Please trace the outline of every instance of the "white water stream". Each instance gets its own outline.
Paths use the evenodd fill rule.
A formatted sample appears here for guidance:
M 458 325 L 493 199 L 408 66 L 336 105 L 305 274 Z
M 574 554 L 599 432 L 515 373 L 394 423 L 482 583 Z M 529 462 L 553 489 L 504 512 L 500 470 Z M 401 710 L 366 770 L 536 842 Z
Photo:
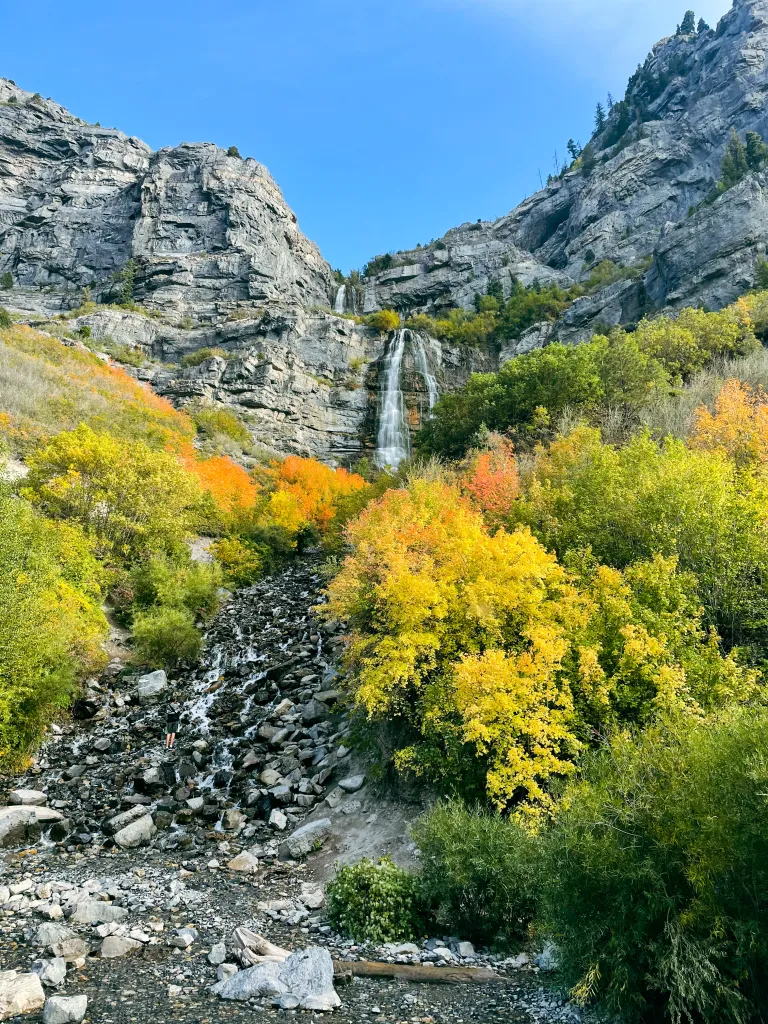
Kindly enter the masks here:
M 426 341 L 424 335 L 405 329 L 400 329 L 389 342 L 382 370 L 383 387 L 375 461 L 380 468 L 389 467 L 396 469 L 410 456 L 410 434 L 401 382 L 406 343 L 410 344 L 417 372 L 423 377 L 427 388 L 429 413 L 431 413 L 439 397 L 439 391 L 435 375 L 431 371 Z
M 342 284 L 339 288 L 336 297 L 334 305 L 334 312 L 338 314 L 344 314 L 346 311 L 347 301 L 346 288 L 346 284 Z

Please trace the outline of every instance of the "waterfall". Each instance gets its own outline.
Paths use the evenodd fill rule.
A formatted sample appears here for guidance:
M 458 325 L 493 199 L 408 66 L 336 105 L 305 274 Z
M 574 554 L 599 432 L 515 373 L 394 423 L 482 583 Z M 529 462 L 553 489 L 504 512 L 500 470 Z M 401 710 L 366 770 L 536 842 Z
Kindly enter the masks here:
M 342 284 L 339 288 L 336 297 L 334 305 L 334 312 L 338 314 L 344 314 L 346 311 L 347 300 L 346 293 L 346 284 Z
M 430 370 L 424 336 L 420 334 L 412 334 L 412 346 L 415 358 L 417 370 L 424 380 L 428 390 L 429 412 L 431 413 L 439 397 L 439 393 L 436 379 Z
M 389 345 L 384 361 L 383 370 L 384 387 L 381 407 L 375 460 L 380 469 L 389 466 L 396 470 L 409 455 L 410 440 L 403 394 L 401 388 L 401 373 L 406 341 L 407 330 L 402 329 L 397 331 Z
M 410 455 L 410 434 L 401 384 L 402 371 L 406 342 L 410 343 L 416 370 L 424 380 L 428 395 L 429 412 L 431 413 L 439 397 L 439 392 L 435 375 L 431 372 L 425 336 L 405 329 L 398 330 L 389 343 L 383 363 L 382 377 L 384 384 L 381 406 L 375 461 L 380 468 L 388 466 L 396 470 Z

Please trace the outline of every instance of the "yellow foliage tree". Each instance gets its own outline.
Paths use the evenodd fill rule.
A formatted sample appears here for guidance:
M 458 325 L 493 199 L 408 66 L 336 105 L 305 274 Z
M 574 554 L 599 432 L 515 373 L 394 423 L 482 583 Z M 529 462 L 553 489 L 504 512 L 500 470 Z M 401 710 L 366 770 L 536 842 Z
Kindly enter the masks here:
M 693 449 L 723 452 L 741 468 L 755 468 L 768 462 L 768 397 L 761 387 L 755 388 L 734 379 L 726 382 L 716 399 L 714 414 L 705 407 L 698 408 L 693 431 L 689 443 Z
M 62 432 L 28 459 L 30 470 L 24 493 L 48 515 L 76 522 L 105 549 L 122 558 L 179 544 L 195 524 L 202 493 L 198 479 L 187 471 L 176 454 L 156 450 L 139 441 L 126 442 L 81 424 L 76 430 Z

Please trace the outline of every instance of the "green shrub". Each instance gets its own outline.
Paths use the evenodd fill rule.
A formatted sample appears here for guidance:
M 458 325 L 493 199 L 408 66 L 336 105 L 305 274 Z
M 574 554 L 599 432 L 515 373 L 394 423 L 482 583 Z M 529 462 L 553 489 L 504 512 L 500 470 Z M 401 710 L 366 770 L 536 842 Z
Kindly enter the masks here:
M 134 566 L 130 574 L 135 608 L 146 611 L 154 606 L 171 607 L 188 611 L 197 621 L 207 621 L 214 615 L 218 607 L 218 590 L 222 581 L 218 565 L 194 562 L 187 556 L 178 555 L 173 558 L 165 554 L 158 554 Z
M 327 888 L 327 905 L 329 922 L 336 930 L 359 941 L 369 940 L 375 942 L 404 941 L 415 937 L 420 933 L 421 911 L 417 878 L 398 867 L 387 857 L 375 864 L 366 858 L 353 866 L 342 867 Z
M 140 662 L 154 668 L 164 667 L 170 669 L 176 669 L 180 664 L 195 660 L 199 655 L 202 645 L 202 635 L 195 625 L 194 618 L 190 612 L 183 608 L 162 606 L 152 608 L 135 616 L 133 628 L 134 646 L 137 658 Z
M 14 284 L 12 274 L 9 272 L 4 272 L 0 278 L 0 287 L 4 290 L 11 290 Z
M 217 357 L 225 359 L 229 359 L 229 354 L 219 348 L 213 348 L 207 347 L 188 354 L 182 357 L 180 361 L 181 365 L 185 367 L 195 367 L 212 358 Z M 190 327 L 185 329 L 190 329 L 192 325 L 190 319 Z
M 247 446 L 251 444 L 252 438 L 247 428 L 235 414 L 224 408 L 220 407 L 194 406 L 189 412 L 200 434 L 213 441 L 217 435 L 223 435 L 233 440 L 241 446 Z
M 10 314 L 4 307 L 0 307 L 0 329 L 13 327 L 13 322 L 12 318 Z
M 525 938 L 536 909 L 538 892 L 536 841 L 518 822 L 483 809 L 469 809 L 459 801 L 439 803 L 412 827 L 412 832 L 421 856 L 420 886 L 424 902 L 444 929 L 485 945 L 506 945 L 511 941 Z
M 568 791 L 545 844 L 542 924 L 558 945 L 564 978 L 582 1000 L 597 999 L 630 1020 L 745 1024 L 765 1020 L 768 998 L 768 713 L 744 712 L 725 720 L 692 726 L 690 721 L 652 729 L 635 742 L 623 736 L 587 765 L 585 779 Z
M 11 496 L 6 486 L 0 486 L 0 770 L 12 768 L 38 743 L 51 720 L 68 706 L 79 679 L 88 672 L 100 670 L 106 660 L 100 646 L 108 626 L 99 608 L 101 573 L 87 540 L 79 530 L 68 525 L 52 523 L 33 511 L 27 503 Z
M 235 537 L 227 537 L 218 541 L 213 549 L 215 557 L 223 569 L 227 582 L 236 587 L 243 587 L 251 585 L 258 581 L 264 573 L 264 560 L 258 549 L 252 544 Z

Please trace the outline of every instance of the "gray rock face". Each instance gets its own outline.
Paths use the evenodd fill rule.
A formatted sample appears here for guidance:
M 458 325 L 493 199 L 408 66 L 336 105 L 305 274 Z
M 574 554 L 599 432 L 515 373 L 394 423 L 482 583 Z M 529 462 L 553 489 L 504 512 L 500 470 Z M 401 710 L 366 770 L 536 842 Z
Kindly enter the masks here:
M 334 289 L 330 269 L 315 246 L 301 234 L 295 218 L 267 170 L 255 160 L 232 157 L 212 144 L 186 144 L 154 153 L 142 142 L 114 130 L 86 124 L 55 103 L 34 97 L 0 78 L 0 166 L 3 180 L 0 207 L 0 273 L 11 270 L 17 288 L 24 289 L 31 304 L 39 303 L 32 289 L 49 288 L 45 301 L 49 310 L 79 304 L 82 287 L 91 286 L 93 297 L 110 301 L 120 290 L 111 277 L 133 259 L 136 267 L 134 298 L 173 316 L 210 320 L 242 304 L 280 302 L 328 306 Z
M 632 124 L 622 131 L 618 104 L 609 116 L 605 131 L 594 140 L 596 164 L 591 173 L 571 170 L 494 223 L 464 224 L 429 247 L 398 254 L 395 266 L 366 280 L 365 308 L 369 311 L 384 307 L 432 312 L 456 305 L 469 309 L 475 292 L 484 292 L 490 279 L 499 279 L 507 295 L 514 279 L 567 284 L 586 280 L 592 267 L 606 259 L 641 270 L 635 282 L 621 282 L 578 302 L 554 329 L 538 334 L 533 345 L 554 339 L 579 340 L 590 335 L 598 323 L 627 323 L 652 310 L 699 303 L 718 309 L 754 283 L 755 258 L 765 252 L 768 239 L 765 192 L 768 185 L 766 174 L 754 175 L 710 205 L 700 206 L 718 180 L 723 153 L 731 131 L 755 130 L 768 138 L 768 111 L 762 99 L 768 86 L 768 0 L 736 0 L 715 31 L 664 39 L 656 45 L 628 93 Z M 523 342 L 501 356 L 528 350 Z M 645 111 L 641 124 L 634 119 L 638 107 Z M 652 257 L 650 270 L 640 262 Z
M 33 1012 L 43 1007 L 46 997 L 39 977 L 36 973 L 22 974 L 15 971 L 0 972 L 0 1022 L 14 1017 Z

